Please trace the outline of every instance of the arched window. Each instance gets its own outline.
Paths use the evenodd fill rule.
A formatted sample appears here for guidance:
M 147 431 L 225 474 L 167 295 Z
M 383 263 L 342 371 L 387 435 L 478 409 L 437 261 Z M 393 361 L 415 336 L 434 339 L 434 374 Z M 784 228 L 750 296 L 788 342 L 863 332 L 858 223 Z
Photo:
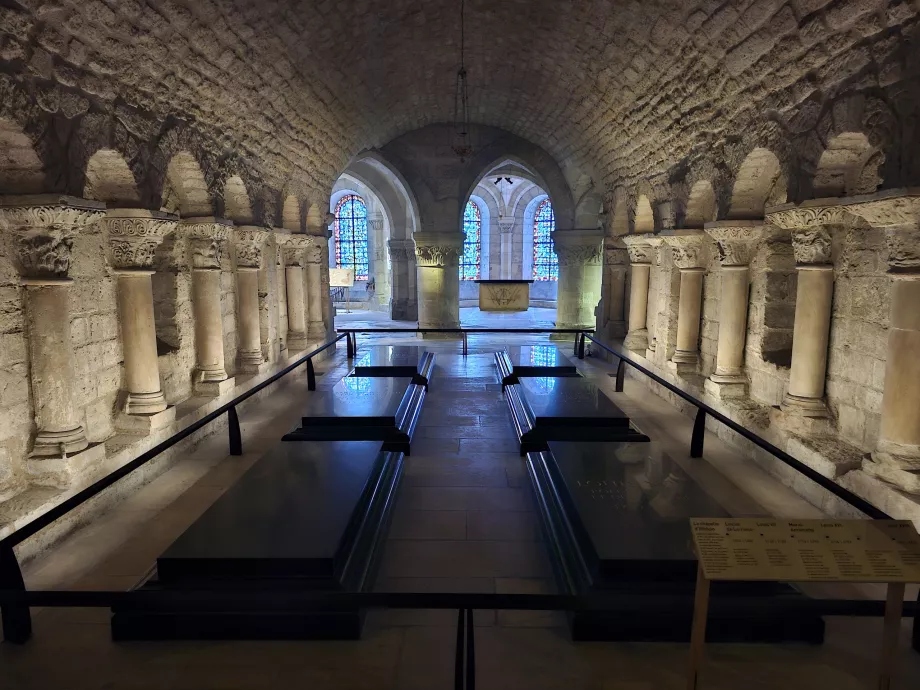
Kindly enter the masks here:
M 555 229 L 555 221 L 552 207 L 549 197 L 541 202 L 537 208 L 534 219 L 533 238 L 533 279 L 539 281 L 558 281 L 558 258 L 553 249 L 552 233 Z
M 481 232 L 482 218 L 480 209 L 476 203 L 469 201 L 465 207 L 463 224 L 464 236 L 463 252 L 460 265 L 460 280 L 478 280 L 480 276 L 481 252 Z
M 351 194 L 341 197 L 335 208 L 334 236 L 337 268 L 354 269 L 355 280 L 368 280 L 368 249 L 367 210 L 364 200 L 359 196 Z

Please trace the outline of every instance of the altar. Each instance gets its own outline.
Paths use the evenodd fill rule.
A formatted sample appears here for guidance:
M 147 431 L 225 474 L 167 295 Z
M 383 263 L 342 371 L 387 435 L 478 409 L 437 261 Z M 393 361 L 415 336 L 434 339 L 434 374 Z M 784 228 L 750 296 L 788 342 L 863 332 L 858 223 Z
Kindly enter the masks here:
M 475 280 L 479 285 L 479 309 L 488 312 L 511 312 L 528 311 L 530 300 L 530 285 L 534 280 L 523 280 L 506 279 L 502 280 Z

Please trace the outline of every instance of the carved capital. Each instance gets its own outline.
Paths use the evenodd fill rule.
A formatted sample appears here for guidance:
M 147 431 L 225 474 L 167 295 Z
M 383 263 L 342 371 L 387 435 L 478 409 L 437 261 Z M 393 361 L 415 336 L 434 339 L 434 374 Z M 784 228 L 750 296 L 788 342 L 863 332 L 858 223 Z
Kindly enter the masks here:
M 600 265 L 604 257 L 603 233 L 599 230 L 577 230 L 557 230 L 552 233 L 553 245 L 554 250 L 557 255 L 560 266 L 575 266 Z
M 706 225 L 704 230 L 717 244 L 719 255 L 719 260 L 722 266 L 748 266 L 763 235 L 763 224 L 743 224 L 739 222 L 727 223 L 716 222 Z
M 665 244 L 671 248 L 673 261 L 678 268 L 683 270 L 703 268 L 705 262 L 704 243 L 705 233 L 698 231 L 676 231 L 675 234 L 661 237 Z
M 464 234 L 460 233 L 430 232 L 416 232 L 414 236 L 417 265 L 421 267 L 444 267 L 459 266 L 459 259 L 463 249 Z
M 892 273 L 920 273 L 920 226 L 915 223 L 907 225 L 885 227 L 888 252 L 888 270 Z
M 368 229 L 376 233 L 378 233 L 382 231 L 384 227 L 384 219 L 382 215 L 378 213 L 370 215 L 367 220 L 368 225 Z
M 391 262 L 406 261 L 415 257 L 415 244 L 413 240 L 409 239 L 390 239 L 387 244 Z
M 226 240 L 230 235 L 232 227 L 231 223 L 222 219 L 207 217 L 209 218 L 192 218 L 181 221 L 177 227 L 177 232 L 189 238 L 189 245 L 192 265 L 192 269 L 220 269 L 222 253 Z
M 783 205 L 767 212 L 766 217 L 766 222 L 786 230 L 791 230 L 831 225 L 844 225 L 852 222 L 853 218 L 842 206 L 833 204 L 831 205 L 799 206 Z
M 240 226 L 234 230 L 234 243 L 236 252 L 237 266 L 244 268 L 261 268 L 264 248 L 265 244 L 270 236 L 270 231 L 257 226 Z
M 647 233 L 640 234 L 626 235 L 619 238 L 626 246 L 631 264 L 651 264 L 655 256 L 655 251 L 650 241 L 651 234 Z
M 920 189 L 905 189 L 901 190 L 892 190 L 862 197 L 855 197 L 843 200 L 846 211 L 865 220 L 871 225 L 877 227 L 908 226 L 920 224 Z
M 306 251 L 316 246 L 315 240 L 315 236 L 300 234 L 295 235 L 278 235 L 278 241 L 282 246 L 282 254 L 285 266 L 303 266 L 307 263 L 306 256 Z
M 513 231 L 514 223 L 514 218 L 501 218 L 498 222 L 499 229 L 501 234 L 509 234 Z
M 824 265 L 830 263 L 832 253 L 830 232 L 827 226 L 821 225 L 811 227 L 792 229 L 792 242 L 795 259 L 798 265 Z
M 154 255 L 157 247 L 167 235 L 174 231 L 177 225 L 177 219 L 170 214 L 138 209 L 112 209 L 99 221 L 103 229 L 107 232 L 111 263 L 114 268 L 120 270 L 147 269 L 152 267 Z
M 104 205 L 71 197 L 19 197 L 0 198 L 0 227 L 10 230 L 14 237 L 18 269 L 23 278 L 62 280 L 67 279 L 70 265 L 73 240 L 79 230 L 98 220 L 104 213 Z

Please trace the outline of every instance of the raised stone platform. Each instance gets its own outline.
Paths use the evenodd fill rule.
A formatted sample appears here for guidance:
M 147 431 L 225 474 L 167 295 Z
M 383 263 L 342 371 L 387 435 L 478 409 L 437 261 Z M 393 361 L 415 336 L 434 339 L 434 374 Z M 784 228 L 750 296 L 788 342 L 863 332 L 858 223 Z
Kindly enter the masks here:
M 504 350 L 495 354 L 496 363 L 501 377 L 503 386 L 518 383 L 521 377 L 580 377 L 575 365 L 554 345 L 535 345 L 533 346 L 509 346 Z
M 426 393 L 425 386 L 413 383 L 411 378 L 344 377 L 332 390 L 310 393 L 301 425 L 284 436 L 283 441 L 375 440 L 384 442 L 383 450 L 410 453 L 410 444 Z
M 561 377 L 522 378 L 521 383 L 504 386 L 505 396 L 511 410 L 513 423 L 521 445 L 521 453 L 546 450 L 548 441 L 555 440 L 588 441 L 649 441 L 647 437 L 632 426 L 628 417 L 593 383 L 583 378 Z
M 406 377 L 411 378 L 413 383 L 423 385 L 427 388 L 434 369 L 435 354 L 413 346 L 378 345 L 369 347 L 359 355 L 355 362 L 353 372 L 348 376 L 357 377 Z
M 570 593 L 602 592 L 611 595 L 676 597 L 686 603 L 665 614 L 610 615 L 582 611 L 571 617 L 572 634 L 576 640 L 684 641 L 689 640 L 697 563 L 693 552 L 688 518 L 728 516 L 724 507 L 671 460 L 650 443 L 549 442 L 549 451 L 529 454 L 525 463 L 536 495 L 547 544 L 560 587 Z M 713 641 L 804 642 L 821 643 L 824 627 L 821 617 L 783 614 L 737 618 L 710 616 L 706 639 Z M 744 583 L 713 583 L 712 597 L 781 597 L 785 599 L 803 596 L 787 584 Z
M 269 592 L 275 588 L 336 591 L 369 591 L 403 462 L 403 454 L 380 451 L 380 443 L 339 441 L 304 444 L 281 444 L 259 461 L 158 558 L 156 573 L 139 587 L 148 591 L 206 591 L 242 589 Z M 248 605 L 227 610 L 190 599 L 182 606 L 147 610 L 129 600 L 113 609 L 112 630 L 114 639 L 356 639 L 360 634 L 363 614 L 355 609 L 307 614 L 285 612 L 283 605 L 261 609 Z

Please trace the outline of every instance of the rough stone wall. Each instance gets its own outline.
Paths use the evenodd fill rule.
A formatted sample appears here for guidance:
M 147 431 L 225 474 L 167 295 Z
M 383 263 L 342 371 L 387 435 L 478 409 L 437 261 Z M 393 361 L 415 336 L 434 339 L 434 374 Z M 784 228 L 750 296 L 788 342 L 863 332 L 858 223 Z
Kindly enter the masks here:
M 23 487 L 22 460 L 28 451 L 29 440 L 34 430 L 32 411 L 31 387 L 29 377 L 27 332 L 19 276 L 13 265 L 11 243 L 6 241 L 0 235 L 0 420 L 4 420 L 0 427 L 0 502 L 14 495 Z
M 161 383 L 166 400 L 170 402 L 188 397 L 192 390 L 192 372 L 196 363 L 194 323 L 192 299 L 192 281 L 188 239 L 175 233 L 165 238 L 157 249 L 155 264 L 156 271 L 151 278 L 154 300 L 154 313 L 157 339 L 158 359 Z

